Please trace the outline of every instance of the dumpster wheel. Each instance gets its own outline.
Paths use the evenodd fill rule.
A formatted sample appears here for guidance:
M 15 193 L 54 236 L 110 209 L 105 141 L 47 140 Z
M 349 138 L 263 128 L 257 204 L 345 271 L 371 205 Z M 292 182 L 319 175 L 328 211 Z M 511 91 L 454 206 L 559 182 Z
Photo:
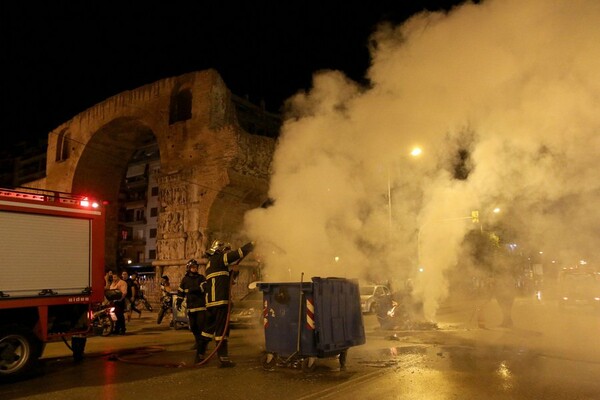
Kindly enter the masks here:
M 302 360 L 302 371 L 305 372 L 313 372 L 316 368 L 317 362 L 317 358 L 315 357 L 307 357 Z
M 343 350 L 339 355 L 338 359 L 339 359 L 340 366 L 340 370 L 343 371 L 347 370 L 346 369 L 347 351 L 348 350 Z
M 275 369 L 275 367 L 277 363 L 277 355 L 273 353 L 266 353 L 262 355 L 261 359 L 261 363 L 264 369 L 270 371 L 276 370 Z

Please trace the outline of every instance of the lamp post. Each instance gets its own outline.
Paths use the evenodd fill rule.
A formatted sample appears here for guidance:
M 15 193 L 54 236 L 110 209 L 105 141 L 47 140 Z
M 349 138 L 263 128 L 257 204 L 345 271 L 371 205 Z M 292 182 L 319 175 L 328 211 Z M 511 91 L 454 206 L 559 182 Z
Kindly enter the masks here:
M 392 231 L 392 210 L 391 189 L 391 177 L 390 168 L 388 164 L 387 171 L 387 189 L 388 191 L 387 195 L 388 199 L 388 220 L 389 238 L 391 241 Z
M 387 171 L 387 187 L 388 209 L 388 222 L 389 234 L 390 240 L 392 235 L 393 220 L 392 215 L 392 207 L 391 184 L 391 175 L 390 166 L 388 162 Z M 418 158 L 422 153 L 422 149 L 418 146 L 414 146 L 410 152 L 410 155 L 414 158 Z

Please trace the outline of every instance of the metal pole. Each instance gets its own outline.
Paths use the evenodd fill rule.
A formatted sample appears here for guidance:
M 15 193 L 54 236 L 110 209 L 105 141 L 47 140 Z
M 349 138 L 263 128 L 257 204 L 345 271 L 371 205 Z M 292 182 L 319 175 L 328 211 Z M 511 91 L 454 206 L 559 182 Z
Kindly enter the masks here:
M 420 238 L 422 226 L 418 229 L 417 238 L 417 267 L 420 268 L 421 264 L 421 247 Z
M 302 292 L 303 286 L 303 278 L 304 272 L 302 272 L 301 275 L 300 285 L 299 304 L 298 326 L 297 337 L 297 344 L 296 353 L 300 352 L 301 337 L 302 325 L 302 316 L 303 290 Z
M 387 178 L 388 198 L 388 209 L 389 229 L 389 233 L 391 239 L 392 229 L 392 210 L 391 189 L 391 185 L 390 168 L 388 164 L 387 171 Z

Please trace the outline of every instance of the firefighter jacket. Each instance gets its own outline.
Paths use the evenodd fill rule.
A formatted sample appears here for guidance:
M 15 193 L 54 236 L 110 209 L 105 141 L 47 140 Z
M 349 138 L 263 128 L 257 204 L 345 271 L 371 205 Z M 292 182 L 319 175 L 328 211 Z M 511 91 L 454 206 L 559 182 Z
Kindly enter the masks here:
M 208 262 L 206 268 L 206 277 L 207 281 L 206 290 L 206 307 L 212 307 L 229 304 L 230 266 L 238 262 L 254 249 L 254 243 L 250 242 L 237 249 L 223 253 L 218 252 L 208 258 Z
M 177 291 L 177 303 L 178 305 L 182 303 L 184 298 L 186 299 L 187 312 L 194 312 L 206 310 L 205 294 L 203 290 L 203 286 L 206 281 L 205 277 L 201 274 L 197 273 L 192 273 L 188 271 L 182 279 L 179 287 Z

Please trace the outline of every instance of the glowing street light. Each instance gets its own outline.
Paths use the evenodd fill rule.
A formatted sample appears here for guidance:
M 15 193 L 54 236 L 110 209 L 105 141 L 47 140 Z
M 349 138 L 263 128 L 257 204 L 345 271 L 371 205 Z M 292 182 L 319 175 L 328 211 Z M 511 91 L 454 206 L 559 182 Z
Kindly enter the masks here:
M 483 232 L 483 225 L 479 217 L 479 211 L 472 211 L 472 221 L 475 223 L 479 223 L 480 231 Z M 498 214 L 501 212 L 501 208 L 499 207 L 494 207 L 491 212 L 494 214 Z
M 414 157 L 420 156 L 422 152 L 422 149 L 419 147 L 417 146 L 413 148 L 410 154 Z

